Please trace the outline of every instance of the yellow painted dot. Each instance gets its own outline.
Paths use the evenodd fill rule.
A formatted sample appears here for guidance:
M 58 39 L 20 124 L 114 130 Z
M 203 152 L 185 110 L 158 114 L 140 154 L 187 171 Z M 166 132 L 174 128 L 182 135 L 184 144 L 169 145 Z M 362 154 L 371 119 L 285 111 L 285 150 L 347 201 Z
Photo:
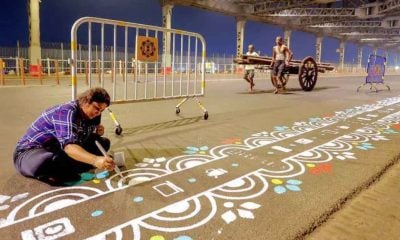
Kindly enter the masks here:
M 92 182 L 96 184 L 100 183 L 100 180 L 96 179 L 95 178 Z
M 166 239 L 162 236 L 158 235 L 154 236 L 153 236 L 149 239 L 152 240 L 164 240 Z
M 273 179 L 270 181 L 274 184 L 278 185 L 283 183 L 284 182 L 278 179 Z
M 201 151 L 198 153 L 202 154 L 206 154 L 206 152 L 205 151 Z
M 241 144 L 241 142 L 237 141 L 239 142 L 235 142 L 235 144 Z
M 314 168 L 315 166 L 315 164 L 306 164 L 306 166 L 310 168 Z

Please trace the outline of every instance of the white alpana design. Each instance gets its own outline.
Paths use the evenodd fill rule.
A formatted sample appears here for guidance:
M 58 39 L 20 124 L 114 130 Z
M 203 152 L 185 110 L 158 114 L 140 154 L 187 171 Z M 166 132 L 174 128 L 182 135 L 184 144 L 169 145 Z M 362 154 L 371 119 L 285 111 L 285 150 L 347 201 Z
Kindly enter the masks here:
M 335 160 L 339 155 L 343 158 L 355 158 L 357 144 L 363 144 L 360 149 L 371 147 L 371 142 L 389 140 L 387 135 L 383 135 L 384 131 L 390 129 L 392 125 L 400 123 L 400 112 L 392 113 L 394 109 L 388 111 L 381 108 L 393 105 L 399 106 L 400 98 L 396 97 L 383 100 L 375 104 L 362 106 L 338 112 L 333 117 L 319 118 L 312 118 L 307 122 L 295 122 L 292 127 L 280 127 L 276 131 L 254 133 L 240 144 L 225 144 L 211 148 L 207 154 L 183 155 L 168 159 L 159 159 L 159 161 L 149 161 L 141 167 L 124 171 L 121 175 L 114 175 L 106 180 L 107 191 L 83 186 L 58 189 L 45 192 L 30 198 L 9 211 L 6 221 L 0 221 L 0 227 L 5 227 L 21 221 L 36 217 L 63 207 L 69 206 L 107 194 L 114 191 L 120 191 L 132 185 L 189 169 L 197 166 L 226 158 L 232 150 L 249 151 L 263 147 L 316 130 L 321 129 L 344 120 L 366 113 L 379 110 L 391 114 L 364 127 L 315 147 L 280 160 L 281 169 L 270 169 L 265 165 L 259 169 L 201 193 L 139 217 L 107 230 L 91 238 L 96 239 L 103 239 L 111 236 L 116 239 L 123 239 L 123 232 L 128 230 L 133 233 L 134 239 L 141 239 L 142 229 L 164 232 L 184 232 L 200 227 L 221 217 L 227 222 L 233 222 L 238 216 L 244 219 L 253 219 L 257 215 L 250 211 L 263 206 L 254 199 L 268 193 L 270 178 L 291 178 L 299 176 L 306 172 L 306 164 L 312 163 L 316 164 Z M 226 206 L 236 206 L 237 210 L 226 210 Z

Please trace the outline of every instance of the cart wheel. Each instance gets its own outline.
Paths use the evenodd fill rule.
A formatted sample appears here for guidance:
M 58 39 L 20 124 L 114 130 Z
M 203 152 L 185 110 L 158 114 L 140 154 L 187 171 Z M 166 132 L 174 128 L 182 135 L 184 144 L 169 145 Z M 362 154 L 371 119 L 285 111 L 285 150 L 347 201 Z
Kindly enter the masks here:
M 305 91 L 312 91 L 317 81 L 318 73 L 318 68 L 317 64 L 313 58 L 311 57 L 307 57 L 305 58 L 304 58 L 299 66 L 299 81 L 301 88 Z
M 179 114 L 180 112 L 180 108 L 178 107 L 176 107 L 176 114 Z
M 204 114 L 204 119 L 207 120 L 209 116 L 207 110 Z
M 115 129 L 115 134 L 117 135 L 121 135 L 121 134 L 123 130 L 121 126 L 117 126 Z

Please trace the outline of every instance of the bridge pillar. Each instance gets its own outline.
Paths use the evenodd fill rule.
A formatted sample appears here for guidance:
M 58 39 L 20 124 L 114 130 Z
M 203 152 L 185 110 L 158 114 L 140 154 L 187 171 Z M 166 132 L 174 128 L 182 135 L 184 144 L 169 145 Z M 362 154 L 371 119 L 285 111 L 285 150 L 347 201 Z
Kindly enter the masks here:
M 244 35 L 246 20 L 243 18 L 236 18 L 236 33 L 237 31 L 236 38 L 236 56 L 240 56 L 240 55 L 244 54 Z
M 163 53 L 162 60 L 164 64 L 165 67 L 171 67 L 171 60 L 172 62 L 171 53 L 171 33 L 168 32 L 163 34 Z M 162 25 L 164 28 L 171 29 L 172 21 L 172 10 L 174 6 L 171 4 L 164 4 L 162 7 Z
M 316 41 L 316 62 L 319 63 L 321 62 L 322 49 L 322 45 L 323 37 L 321 36 L 317 36 Z

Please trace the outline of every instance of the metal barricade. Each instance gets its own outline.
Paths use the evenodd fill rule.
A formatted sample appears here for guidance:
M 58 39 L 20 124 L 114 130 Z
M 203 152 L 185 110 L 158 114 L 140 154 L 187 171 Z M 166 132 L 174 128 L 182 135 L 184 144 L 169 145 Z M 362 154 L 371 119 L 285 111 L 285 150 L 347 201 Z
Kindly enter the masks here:
M 359 89 L 363 87 L 368 84 L 370 85 L 370 90 L 375 89 L 375 92 L 379 92 L 378 91 L 377 85 L 380 84 L 384 85 L 390 92 L 390 87 L 384 82 L 384 78 L 386 67 L 386 58 L 382 56 L 371 54 L 370 53 L 368 60 L 367 66 L 366 68 L 367 76 L 364 83 L 356 89 L 358 93 Z
M 176 107 L 176 113 L 179 114 L 181 105 L 189 99 L 194 99 L 203 112 L 204 118 L 208 119 L 208 113 L 197 98 L 205 95 L 205 60 L 206 44 L 204 39 L 200 34 L 173 29 L 114 20 L 90 17 L 85 17 L 77 20 L 73 25 L 71 31 L 71 55 L 72 99 L 76 99 L 78 88 L 78 78 L 85 80 L 79 82 L 85 83 L 88 88 L 99 86 L 107 89 L 110 94 L 113 103 L 119 103 L 179 98 L 184 98 Z M 82 42 L 88 46 L 86 54 L 78 56 L 77 48 Z M 100 46 L 100 54 L 97 53 L 97 45 L 94 57 L 93 48 L 94 42 Z M 105 49 L 105 44 L 112 44 L 112 49 Z M 124 54 L 117 54 L 117 48 L 120 53 L 122 48 Z M 78 34 L 80 39 L 78 43 Z

